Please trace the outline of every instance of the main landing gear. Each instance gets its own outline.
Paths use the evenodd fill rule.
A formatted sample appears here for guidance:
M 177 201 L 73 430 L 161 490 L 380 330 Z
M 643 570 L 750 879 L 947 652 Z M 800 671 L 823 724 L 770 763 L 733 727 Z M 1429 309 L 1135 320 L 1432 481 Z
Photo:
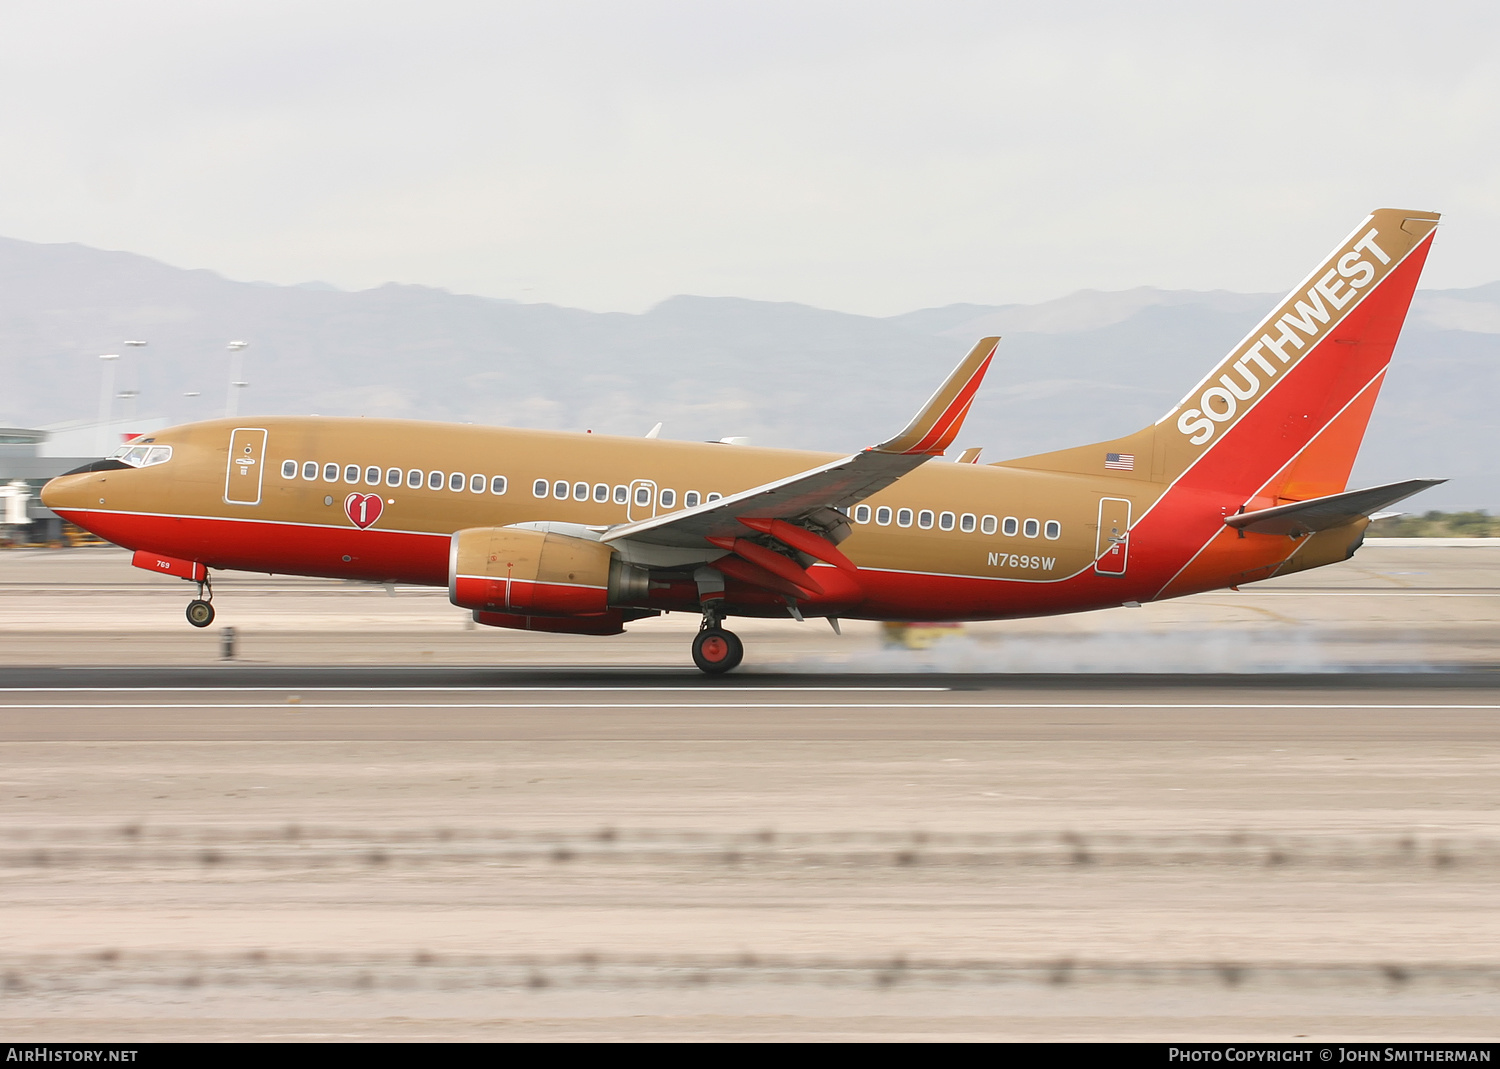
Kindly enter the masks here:
M 705 607 L 703 622 L 692 643 L 692 656 L 698 668 L 707 674 L 723 674 L 737 667 L 742 661 L 744 649 L 742 641 L 733 633 L 721 627 L 723 616 Z
M 743 657 L 743 643 L 733 632 L 717 627 L 701 629 L 693 641 L 692 654 L 696 664 L 704 673 L 715 674 L 726 673 L 739 665 Z
M 188 622 L 194 626 L 200 628 L 207 627 L 214 621 L 215 611 L 211 603 L 212 599 L 211 582 L 206 578 L 198 583 L 198 598 L 189 602 L 186 608 L 185 613 Z

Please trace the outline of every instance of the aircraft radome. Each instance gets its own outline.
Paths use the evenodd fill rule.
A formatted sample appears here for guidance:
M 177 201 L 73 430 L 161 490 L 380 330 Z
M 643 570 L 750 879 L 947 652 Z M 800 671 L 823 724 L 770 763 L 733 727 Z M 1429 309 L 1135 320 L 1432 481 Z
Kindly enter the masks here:
M 1350 492 L 1347 480 L 1438 223 L 1434 213 L 1385 209 L 1372 213 L 1238 345 L 1155 424 L 1122 438 L 992 464 L 932 462 L 954 442 L 999 340 L 981 339 L 905 429 L 885 442 L 845 455 L 691 442 L 357 418 L 265 418 L 207 421 L 164 430 L 48 483 L 42 500 L 65 518 L 135 553 L 134 564 L 199 584 L 187 618 L 198 627 L 212 622 L 212 568 L 441 586 L 482 625 L 598 636 L 620 633 L 629 622 L 673 611 L 702 616 L 691 654 L 704 672 L 726 672 L 741 662 L 743 644 L 723 625 L 730 616 L 924 621 L 1006 619 L 1141 603 L 1250 582 L 1345 560 L 1359 547 L 1372 513 L 1442 480 L 1414 480 Z

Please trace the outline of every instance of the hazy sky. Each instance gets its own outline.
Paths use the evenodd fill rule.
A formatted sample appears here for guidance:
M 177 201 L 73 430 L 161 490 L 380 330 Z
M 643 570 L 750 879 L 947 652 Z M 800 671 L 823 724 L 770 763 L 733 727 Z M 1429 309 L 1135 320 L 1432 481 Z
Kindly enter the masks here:
M 674 293 L 738 295 L 883 315 L 944 303 L 1037 301 L 1088 287 L 1287 290 L 1372 207 L 1436 209 L 1447 216 L 1424 283 L 1460 287 L 1500 279 L 1491 249 L 1500 236 L 1500 8 L 1482 3 L 1025 4 L 981 3 L 460 3 L 162 2 L 23 4 L 0 5 L 0 235 L 122 249 L 239 278 L 363 288 L 391 280 L 599 310 L 639 311 Z

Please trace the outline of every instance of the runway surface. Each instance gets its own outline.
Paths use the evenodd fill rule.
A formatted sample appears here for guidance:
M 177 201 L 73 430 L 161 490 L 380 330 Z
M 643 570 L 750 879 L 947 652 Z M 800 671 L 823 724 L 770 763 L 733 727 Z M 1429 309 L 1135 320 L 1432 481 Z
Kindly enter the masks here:
M 683 673 L 235 668 L 0 671 L 0 850 L 5 1023 L 11 1034 L 34 1038 L 1294 1038 L 1492 1038 L 1500 1007 L 1500 919 L 1492 890 L 1500 868 L 1500 687 L 1488 671 L 1401 677 L 1019 679 L 958 676 L 749 677 L 706 682 Z
M 1284 630 L 1322 651 L 1274 670 L 1142 672 L 1139 656 L 1174 648 L 1212 668 L 1205 639 L 1219 603 L 1186 602 L 1173 624 L 1127 609 L 1075 631 L 1020 631 L 1032 663 L 1129 643 L 1139 619 L 1157 636 L 1132 648 L 1129 671 L 950 671 L 941 651 L 880 650 L 872 632 L 747 631 L 768 654 L 762 670 L 713 680 L 681 667 L 677 624 L 586 668 L 566 636 L 506 645 L 436 613 L 430 598 L 361 593 L 314 635 L 296 613 L 334 595 L 292 582 L 264 595 L 234 661 L 181 624 L 176 587 L 121 592 L 128 627 L 78 629 L 84 588 L 67 586 L 64 558 L 45 557 L 36 628 L 7 614 L 0 632 L 0 1021 L 15 1040 L 281 1039 L 1037 1038 L 1493 1040 L 1500 1026 L 1500 674 L 1489 646 L 1494 599 L 1388 595 L 1414 612 L 1350 629 L 1338 597 L 1265 594 L 1232 645 L 1271 653 Z M 1482 550 L 1361 579 L 1489 590 L 1492 566 Z M 1010 630 L 971 633 L 960 667 L 981 666 Z M 410 663 L 453 637 L 468 663 Z M 26 590 L 25 568 L 0 558 L 2 591 Z M 167 598 L 173 622 L 141 624 Z

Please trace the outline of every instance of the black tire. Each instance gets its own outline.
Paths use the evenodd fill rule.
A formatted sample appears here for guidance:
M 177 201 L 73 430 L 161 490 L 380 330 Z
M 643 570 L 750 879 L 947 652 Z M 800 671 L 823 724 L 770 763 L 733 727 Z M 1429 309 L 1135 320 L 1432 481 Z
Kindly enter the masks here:
M 732 632 L 719 628 L 709 628 L 699 632 L 692 643 L 692 656 L 698 668 L 707 674 L 723 674 L 737 667 L 743 659 L 743 642 Z
M 195 599 L 187 605 L 185 613 L 188 622 L 194 626 L 201 628 L 209 626 L 213 622 L 215 615 L 215 611 L 209 602 Z

